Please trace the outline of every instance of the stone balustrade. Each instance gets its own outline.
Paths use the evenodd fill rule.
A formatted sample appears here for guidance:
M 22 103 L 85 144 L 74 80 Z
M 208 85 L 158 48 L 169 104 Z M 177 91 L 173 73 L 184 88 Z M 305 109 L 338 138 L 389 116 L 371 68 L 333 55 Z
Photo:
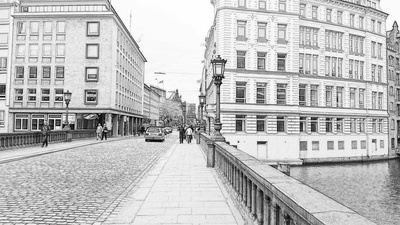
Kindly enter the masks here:
M 43 139 L 43 134 L 39 130 L 38 132 L 10 133 L 4 133 L 0 134 L 0 150 L 2 150 L 14 148 L 18 148 L 28 146 L 41 144 Z M 67 132 L 72 132 L 72 139 L 76 139 L 96 137 L 96 134 L 95 130 L 78 130 L 66 131 L 60 130 L 62 131 L 53 131 L 49 133 L 49 137 L 48 142 L 62 142 L 67 140 Z
M 259 160 L 223 142 L 213 142 L 210 136 L 203 133 L 200 136 L 200 144 L 207 157 L 207 166 L 216 168 L 216 170 L 226 182 L 236 197 L 238 209 L 239 207 L 244 217 L 249 219 L 249 222 L 259 225 L 310 225 L 308 224 L 317 225 L 323 224 L 330 225 L 353 225 L 358 224 L 369 225 L 376 224 L 343 205 L 295 179 L 288 176 Z

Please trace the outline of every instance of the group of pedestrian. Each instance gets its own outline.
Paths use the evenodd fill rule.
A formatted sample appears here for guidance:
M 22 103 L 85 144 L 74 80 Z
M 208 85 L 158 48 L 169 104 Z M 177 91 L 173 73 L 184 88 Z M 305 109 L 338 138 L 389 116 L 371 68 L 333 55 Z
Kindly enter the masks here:
M 180 127 L 179 128 L 179 136 L 180 144 L 183 144 L 183 140 L 186 138 L 187 143 L 191 143 L 191 141 L 193 137 L 193 127 L 191 126 L 184 128 L 186 127 L 182 126 Z
M 107 135 L 108 129 L 105 123 L 103 124 L 105 125 L 101 126 L 101 122 L 100 124 L 99 122 L 96 130 L 97 135 L 96 140 L 100 140 L 99 139 L 103 140 L 104 137 L 106 141 L 107 139 Z

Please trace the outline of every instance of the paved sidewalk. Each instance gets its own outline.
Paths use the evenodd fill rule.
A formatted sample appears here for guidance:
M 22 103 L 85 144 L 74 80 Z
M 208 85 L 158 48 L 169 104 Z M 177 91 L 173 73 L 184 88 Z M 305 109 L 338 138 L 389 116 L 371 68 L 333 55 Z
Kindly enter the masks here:
M 63 142 L 49 143 L 48 147 L 41 147 L 41 145 L 30 146 L 26 147 L 10 149 L 0 151 L 0 164 L 9 162 L 37 156 L 43 155 L 75 148 L 85 146 L 98 144 L 106 142 L 115 141 L 121 140 L 127 138 L 133 138 L 133 136 L 125 136 L 123 137 L 116 137 L 108 138 L 108 140 L 96 140 L 95 138 L 91 139 L 77 139 L 70 142 Z M 136 136 L 136 138 L 144 138 L 141 136 Z
M 178 144 L 177 140 L 176 142 L 160 159 L 155 165 L 143 178 L 125 199 L 104 224 L 130 224 L 139 225 L 148 224 L 148 225 L 165 224 L 244 224 L 243 220 L 238 212 L 220 180 L 214 170 L 206 167 L 206 162 L 205 157 L 200 148 L 195 142 L 188 144 Z

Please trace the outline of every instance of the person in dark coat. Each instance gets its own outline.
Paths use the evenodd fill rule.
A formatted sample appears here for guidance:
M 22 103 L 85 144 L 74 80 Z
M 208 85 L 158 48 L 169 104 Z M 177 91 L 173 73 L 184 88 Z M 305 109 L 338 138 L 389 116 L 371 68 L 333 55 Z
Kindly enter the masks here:
M 43 146 L 47 147 L 48 145 L 48 141 L 49 133 L 51 129 L 50 126 L 49 126 L 47 121 L 45 121 L 44 124 L 41 129 L 43 135 L 43 139 L 41 147 L 45 147 Z
M 180 127 L 179 130 L 179 136 L 180 144 L 182 144 L 184 139 L 185 134 L 185 130 L 184 127 Z
M 105 139 L 106 141 L 107 139 L 108 127 L 107 129 L 106 123 L 104 123 L 103 128 L 101 140 L 103 140 L 104 137 Z

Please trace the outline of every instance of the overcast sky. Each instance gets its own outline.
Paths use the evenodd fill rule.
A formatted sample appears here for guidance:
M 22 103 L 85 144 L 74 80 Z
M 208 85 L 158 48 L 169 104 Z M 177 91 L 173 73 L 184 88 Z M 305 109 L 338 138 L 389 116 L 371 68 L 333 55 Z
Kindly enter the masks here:
M 167 91 L 178 89 L 182 96 L 183 100 L 192 103 L 198 103 L 199 85 L 196 81 L 201 79 L 202 63 L 205 48 L 204 45 L 204 40 L 213 22 L 213 7 L 209 0 L 112 0 L 112 4 L 128 28 L 131 27 L 131 33 L 140 46 L 141 50 L 147 59 L 145 74 L 145 82 L 149 84 L 157 85 L 156 79 L 159 81 L 163 80 L 165 84 L 159 84 L 160 87 L 164 87 Z M 391 29 L 394 20 L 400 21 L 400 0 L 381 0 L 382 10 L 390 14 L 387 23 L 387 29 Z M 166 75 L 156 75 L 155 72 L 161 72 Z M 132 14 L 132 20 L 129 19 Z

